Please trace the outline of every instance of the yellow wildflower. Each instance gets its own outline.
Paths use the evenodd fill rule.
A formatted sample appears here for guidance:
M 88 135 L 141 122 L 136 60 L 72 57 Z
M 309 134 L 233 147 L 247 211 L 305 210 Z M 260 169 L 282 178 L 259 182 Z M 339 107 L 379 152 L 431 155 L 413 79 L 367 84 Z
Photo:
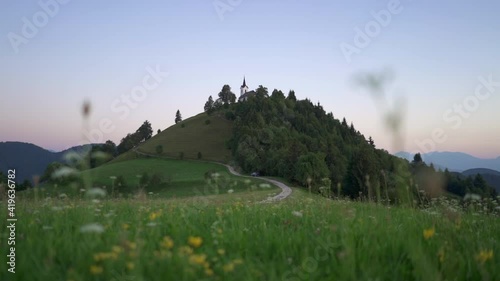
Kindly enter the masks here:
M 242 264 L 243 262 L 243 260 L 241 259 L 236 259 L 232 262 L 237 265 L 239 264 Z
M 122 225 L 122 229 L 124 230 L 128 230 L 130 226 L 128 225 L 130 224 L 125 223 L 123 224 Z
M 170 249 L 172 249 L 174 245 L 174 243 L 172 239 L 168 236 L 165 236 L 162 241 L 160 245 L 165 248 Z
M 183 246 L 179 248 L 179 251 L 178 249 L 180 255 L 191 255 L 193 253 L 193 249 L 191 247 L 187 246 Z
M 190 236 L 188 239 L 188 244 L 193 247 L 196 248 L 200 247 L 201 246 L 203 241 L 201 237 L 196 237 Z
M 133 262 L 128 262 L 127 261 L 126 266 L 128 270 L 133 270 L 135 266 Z
M 476 258 L 479 262 L 484 263 L 487 261 L 492 259 L 493 257 L 493 251 L 491 250 L 487 251 L 485 250 L 481 250 L 479 254 L 476 257 Z
M 113 252 L 117 254 L 119 254 L 124 250 L 119 246 L 113 246 L 112 249 Z
M 224 255 L 225 254 L 225 250 L 223 249 L 218 249 L 217 252 L 219 255 Z
M 208 268 L 206 269 L 205 270 L 205 274 L 208 276 L 212 276 L 214 272 L 213 271 L 212 269 Z
M 96 275 L 98 275 L 102 273 L 103 271 L 103 267 L 96 265 L 92 265 L 91 264 L 90 269 L 91 274 Z
M 443 263 L 445 258 L 445 253 L 443 248 L 441 248 L 438 252 L 438 256 L 440 263 Z
M 234 270 L 234 265 L 233 263 L 229 263 L 223 266 L 223 268 L 224 272 L 230 272 Z
M 189 261 L 194 264 L 198 264 L 201 265 L 205 264 L 206 259 L 206 255 L 204 254 L 195 254 L 190 256 Z
M 158 216 L 159 218 L 160 212 L 152 212 L 151 214 L 150 212 L 149 219 L 151 220 L 155 220 Z
M 135 250 L 137 246 L 135 242 L 126 241 L 125 243 L 126 243 L 127 248 L 131 250 Z
M 425 239 L 428 239 L 434 236 L 435 232 L 435 228 L 434 227 L 432 228 L 426 229 L 423 231 L 423 235 Z

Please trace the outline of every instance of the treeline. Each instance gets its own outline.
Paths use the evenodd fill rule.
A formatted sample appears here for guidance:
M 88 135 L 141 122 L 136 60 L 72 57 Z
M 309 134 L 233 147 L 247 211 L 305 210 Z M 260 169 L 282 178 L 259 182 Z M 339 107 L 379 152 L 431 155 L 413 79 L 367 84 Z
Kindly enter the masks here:
M 320 104 L 313 104 L 309 99 L 297 100 L 294 90 L 285 95 L 282 91 L 276 90 L 267 98 L 267 88 L 260 86 L 257 94 L 244 102 L 235 103 L 205 111 L 213 112 L 234 121 L 233 137 L 227 145 L 232 150 L 235 160 L 245 172 L 258 172 L 262 175 L 278 176 L 305 186 L 314 192 L 323 192 L 356 198 L 368 198 L 376 200 L 400 200 L 404 197 L 408 199 L 408 193 L 419 193 L 423 186 L 433 189 L 451 192 L 461 196 L 468 191 L 484 195 L 493 195 L 491 189 L 474 179 L 473 183 L 477 181 L 478 185 L 470 186 L 470 179 L 463 179 L 450 173 L 436 171 L 432 168 L 434 175 L 430 176 L 426 169 L 425 163 L 419 163 L 417 167 L 405 160 L 391 155 L 385 150 L 376 148 L 374 140 L 370 137 L 368 139 L 357 130 L 352 123 L 348 124 L 344 117 L 341 122 L 331 113 L 326 113 Z M 430 178 L 440 178 L 439 185 L 424 182 Z
M 42 182 L 49 182 L 55 184 L 65 185 L 69 183 L 77 181 L 78 177 L 71 173 L 60 175 L 55 177 L 54 175 L 56 171 L 64 170 L 62 168 L 70 168 L 74 171 L 80 171 L 95 168 L 108 162 L 115 158 L 117 156 L 128 151 L 143 142 L 151 138 L 153 133 L 152 127 L 150 122 L 146 120 L 134 133 L 128 133 L 120 142 L 117 146 L 113 141 L 109 140 L 102 144 L 93 144 L 87 147 L 88 149 L 76 152 L 70 152 L 65 155 L 64 161 L 50 163 L 46 168 L 40 180 Z M 158 134 L 162 131 L 158 130 Z

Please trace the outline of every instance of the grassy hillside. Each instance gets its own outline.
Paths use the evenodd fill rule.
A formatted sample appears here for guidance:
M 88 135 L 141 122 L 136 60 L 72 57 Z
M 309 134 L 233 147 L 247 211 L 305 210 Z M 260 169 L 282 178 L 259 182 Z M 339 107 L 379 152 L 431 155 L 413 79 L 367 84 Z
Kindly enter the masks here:
M 198 161 L 169 159 L 144 158 L 132 160 L 110 163 L 91 170 L 85 171 L 80 175 L 82 179 L 90 179 L 93 187 L 105 187 L 108 193 L 114 191 L 124 195 L 137 193 L 140 183 L 140 177 L 146 172 L 150 178 L 155 174 L 159 175 L 163 180 L 163 184 L 152 186 L 149 185 L 145 186 L 145 191 L 154 193 L 156 197 L 167 198 L 194 196 L 204 196 L 251 191 L 261 191 L 269 193 L 279 193 L 279 189 L 275 186 L 265 185 L 263 189 L 261 185 L 264 181 L 257 179 L 245 179 L 231 175 L 223 165 Z M 63 193 L 67 195 L 79 194 L 83 196 L 84 193 L 80 192 L 80 188 L 62 187 L 56 187 L 50 184 L 45 184 L 43 193 L 45 196 L 56 197 Z M 113 177 L 118 177 L 122 176 L 125 181 L 126 186 L 119 187 L 115 185 Z M 217 173 L 217 178 L 210 178 L 210 183 L 206 177 L 206 172 Z
M 22 218 L 17 227 L 16 256 L 19 260 L 16 267 L 16 275 L 0 270 L 0 280 L 251 280 L 496 280 L 500 274 L 498 265 L 500 220 L 496 217 L 458 208 L 432 206 L 425 211 L 355 202 L 328 200 L 295 190 L 291 198 L 277 204 L 256 204 L 246 198 L 226 197 L 224 201 L 186 200 L 114 200 L 95 202 L 83 200 L 20 201 L 16 207 L 17 217 Z M 7 228 L 2 226 L 1 237 L 8 237 Z M 7 249 L 7 239 L 1 239 L 0 246 Z M 7 208 L 1 208 L 0 216 L 6 217 Z
M 204 113 L 202 113 L 185 120 L 168 128 L 159 134 L 156 135 L 138 147 L 141 152 L 152 154 L 157 154 L 156 150 L 157 146 L 161 145 L 163 150 L 162 156 L 178 158 L 183 151 L 185 159 L 197 159 L 198 153 L 201 152 L 202 159 L 206 160 L 222 162 L 228 162 L 231 158 L 231 151 L 226 148 L 226 141 L 230 139 L 232 135 L 232 122 L 216 116 L 209 116 Z M 118 161 L 129 160 L 135 158 L 135 153 L 129 151 L 113 161 Z

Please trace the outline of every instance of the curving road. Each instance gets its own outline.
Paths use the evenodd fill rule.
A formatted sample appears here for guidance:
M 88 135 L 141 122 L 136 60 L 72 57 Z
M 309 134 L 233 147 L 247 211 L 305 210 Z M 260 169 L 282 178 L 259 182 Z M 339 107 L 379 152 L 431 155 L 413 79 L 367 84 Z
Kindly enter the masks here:
M 259 179 L 269 182 L 274 185 L 280 188 L 281 192 L 277 195 L 268 198 L 264 200 L 259 202 L 260 203 L 270 203 L 280 201 L 286 198 L 291 195 L 292 191 L 290 187 L 285 184 L 281 182 L 276 180 L 263 177 L 259 177 Z M 236 171 L 234 169 L 232 166 L 223 163 L 208 161 L 203 161 L 205 162 L 214 163 L 224 165 L 228 169 L 230 173 L 236 176 L 249 178 L 253 178 L 254 177 L 242 175 Z M 165 157 L 160 157 L 157 155 L 150 154 L 139 151 L 137 148 L 133 148 L 133 151 L 138 154 L 151 157 L 159 158 L 163 158 Z
M 277 186 L 281 189 L 281 191 L 278 195 L 271 197 L 267 198 L 259 203 L 271 203 L 276 201 L 280 201 L 286 198 L 292 193 L 292 189 L 288 186 L 285 184 L 281 182 L 276 180 L 263 177 L 259 177 L 259 179 L 269 182 Z M 251 177 L 242 175 L 235 171 L 234 168 L 229 165 L 225 164 L 221 164 L 225 166 L 226 166 L 231 174 L 242 177 L 253 178 Z

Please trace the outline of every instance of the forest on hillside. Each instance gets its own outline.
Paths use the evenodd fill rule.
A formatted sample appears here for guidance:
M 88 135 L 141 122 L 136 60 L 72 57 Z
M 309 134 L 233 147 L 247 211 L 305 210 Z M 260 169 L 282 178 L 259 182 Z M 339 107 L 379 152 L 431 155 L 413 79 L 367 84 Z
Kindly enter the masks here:
M 290 91 L 287 96 L 281 91 L 275 89 L 269 96 L 267 88 L 259 86 L 254 96 L 243 102 L 235 103 L 235 96 L 226 84 L 219 94 L 219 98 L 214 102 L 211 96 L 205 105 L 205 111 L 209 114 L 216 114 L 234 121 L 234 130 L 232 139 L 227 144 L 232 151 L 235 161 L 246 172 L 258 172 L 262 175 L 282 177 L 306 187 L 313 192 L 319 192 L 330 196 L 334 194 L 363 199 L 401 201 L 416 197 L 431 197 L 449 193 L 462 197 L 470 193 L 485 197 L 496 197 L 496 191 L 485 182 L 481 175 L 471 176 L 464 179 L 446 171 L 439 171 L 423 162 L 419 153 L 412 162 L 393 156 L 385 150 L 377 148 L 374 140 L 370 137 L 366 137 L 343 117 L 341 121 L 331 113 L 326 113 L 321 104 L 314 104 L 308 99 L 298 100 L 294 91 Z

